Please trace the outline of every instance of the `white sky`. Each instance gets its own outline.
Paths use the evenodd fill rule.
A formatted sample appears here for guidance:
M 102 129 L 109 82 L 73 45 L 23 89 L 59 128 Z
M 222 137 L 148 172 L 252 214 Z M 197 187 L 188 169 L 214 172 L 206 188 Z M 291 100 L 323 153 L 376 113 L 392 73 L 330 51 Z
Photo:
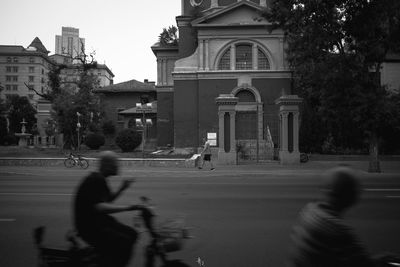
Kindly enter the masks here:
M 50 53 L 54 55 L 55 47 L 55 35 L 61 35 L 62 26 L 79 28 L 80 37 L 85 38 L 86 52 L 96 51 L 96 58 L 99 63 L 105 63 L 114 73 L 114 84 L 134 79 L 141 81 L 145 79 L 156 82 L 157 74 L 156 59 L 150 48 L 158 40 L 158 36 L 164 27 L 176 25 L 175 17 L 181 14 L 181 0 L 145 0 L 141 1 L 135 0 L 67 0 L 63 1 L 57 0 L 0 0 L 0 45 L 21 45 L 26 48 L 32 42 L 35 37 L 39 38 Z

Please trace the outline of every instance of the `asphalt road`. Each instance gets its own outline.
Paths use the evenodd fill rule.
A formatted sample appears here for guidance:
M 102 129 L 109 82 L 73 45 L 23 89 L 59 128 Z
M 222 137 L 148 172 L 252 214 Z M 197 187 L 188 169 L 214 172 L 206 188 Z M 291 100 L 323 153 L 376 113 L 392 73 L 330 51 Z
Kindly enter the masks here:
M 320 198 L 319 183 L 319 175 L 329 164 L 309 165 L 305 167 L 289 168 L 273 165 L 218 167 L 216 171 L 177 168 L 124 168 L 120 176 L 112 178 L 111 183 L 114 188 L 118 186 L 122 178 L 135 177 L 137 182 L 117 202 L 122 203 L 133 203 L 138 201 L 138 197 L 144 195 L 150 197 L 155 205 L 159 221 L 184 217 L 194 237 L 186 242 L 184 250 L 171 254 L 171 258 L 179 258 L 191 266 L 200 266 L 195 262 L 199 258 L 209 267 L 284 266 L 290 244 L 290 231 L 299 210 L 305 203 Z M 46 245 L 60 247 L 65 246 L 64 236 L 66 231 L 71 228 L 71 201 L 74 190 L 80 179 L 91 170 L 67 169 L 60 167 L 41 168 L 37 167 L 8 167 L 0 166 L 0 267 L 18 267 L 37 266 L 37 252 L 34 247 L 31 233 L 33 228 L 40 225 L 47 225 Z M 345 215 L 371 253 L 386 251 L 400 252 L 400 170 L 396 169 L 379 175 L 360 172 L 364 189 L 361 202 Z M 144 233 L 137 246 L 131 266 L 142 266 L 143 248 L 147 240 Z M 132 224 L 133 213 L 125 213 L 117 216 L 126 223 Z M 355 165 L 356 169 L 362 165 Z

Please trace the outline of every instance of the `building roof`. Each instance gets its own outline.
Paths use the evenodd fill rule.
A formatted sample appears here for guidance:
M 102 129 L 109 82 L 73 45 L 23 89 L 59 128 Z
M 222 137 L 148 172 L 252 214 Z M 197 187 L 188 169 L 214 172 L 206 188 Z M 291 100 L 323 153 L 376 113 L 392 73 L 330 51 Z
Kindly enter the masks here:
M 20 53 L 25 51 L 24 47 L 23 46 L 9 45 L 0 45 L 0 52 L 5 53 Z
M 131 92 L 151 92 L 156 91 L 154 83 L 148 83 L 150 82 L 145 83 L 132 79 L 132 80 L 120 83 L 107 86 L 100 88 L 95 90 L 95 92 L 100 93 L 112 93 Z
M 37 51 L 47 54 L 51 51 L 49 51 L 47 50 L 41 41 L 37 36 L 28 47 L 28 48 L 30 47 L 34 47 L 38 50 Z
M 192 26 L 198 27 L 205 26 L 223 26 L 218 22 L 213 22 L 218 18 L 226 16 L 227 14 L 239 9 L 245 7 L 252 9 L 257 12 L 261 12 L 264 8 L 256 3 L 249 1 L 240 1 L 231 4 L 206 15 L 196 19 L 191 22 Z M 247 21 L 238 22 L 232 23 L 228 23 L 230 27 L 235 26 L 239 26 L 268 25 L 272 25 L 270 23 L 260 16 L 259 18 L 252 17 L 251 20 Z
M 137 107 L 129 108 L 125 110 L 119 112 L 119 114 L 124 115 L 142 114 L 143 112 L 146 113 L 157 113 L 157 101 L 153 101 L 152 103 L 151 101 L 151 107 L 148 108 L 143 110 Z
M 27 48 L 22 47 L 24 46 L 18 45 L 0 45 L 0 54 L 11 55 L 21 55 L 23 56 L 28 55 L 46 57 L 44 58 L 48 59 L 47 56 L 50 51 L 47 50 L 38 37 L 36 37 Z

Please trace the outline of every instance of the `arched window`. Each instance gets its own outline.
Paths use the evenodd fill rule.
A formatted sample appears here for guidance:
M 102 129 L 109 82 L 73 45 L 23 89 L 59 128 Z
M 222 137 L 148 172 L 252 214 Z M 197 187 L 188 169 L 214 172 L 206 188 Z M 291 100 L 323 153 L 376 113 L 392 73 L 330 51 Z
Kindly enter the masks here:
M 269 60 L 267 56 L 260 46 L 252 43 L 238 43 L 240 44 L 233 45 L 229 48 L 225 50 L 220 58 L 217 66 L 218 70 L 253 70 L 269 70 L 271 67 Z M 235 59 L 231 57 L 231 51 L 235 55 Z M 258 54 L 253 56 L 253 52 L 255 52 Z M 230 69 L 232 65 L 235 69 Z M 253 62 L 253 60 L 257 60 L 257 62 Z M 234 51 L 230 50 L 234 48 Z
M 236 69 L 239 70 L 247 70 L 252 69 L 252 46 L 247 44 L 241 44 L 236 46 Z
M 258 49 L 258 69 L 265 70 L 270 69 L 270 65 L 267 57 L 263 51 L 259 48 Z
M 255 96 L 254 95 L 251 91 L 247 90 L 241 90 L 235 95 L 239 98 L 239 102 L 256 102 Z
M 228 51 L 227 49 L 221 58 L 219 62 L 218 69 L 223 70 L 229 70 L 230 68 L 230 49 L 228 49 Z

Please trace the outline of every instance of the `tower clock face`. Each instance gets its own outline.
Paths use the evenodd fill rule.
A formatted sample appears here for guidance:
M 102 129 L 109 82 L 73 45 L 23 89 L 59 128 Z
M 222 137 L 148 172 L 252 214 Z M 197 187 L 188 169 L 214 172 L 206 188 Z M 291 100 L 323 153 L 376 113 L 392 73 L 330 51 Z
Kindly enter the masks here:
M 200 6 L 203 2 L 203 0 L 190 0 L 190 4 L 194 7 Z

